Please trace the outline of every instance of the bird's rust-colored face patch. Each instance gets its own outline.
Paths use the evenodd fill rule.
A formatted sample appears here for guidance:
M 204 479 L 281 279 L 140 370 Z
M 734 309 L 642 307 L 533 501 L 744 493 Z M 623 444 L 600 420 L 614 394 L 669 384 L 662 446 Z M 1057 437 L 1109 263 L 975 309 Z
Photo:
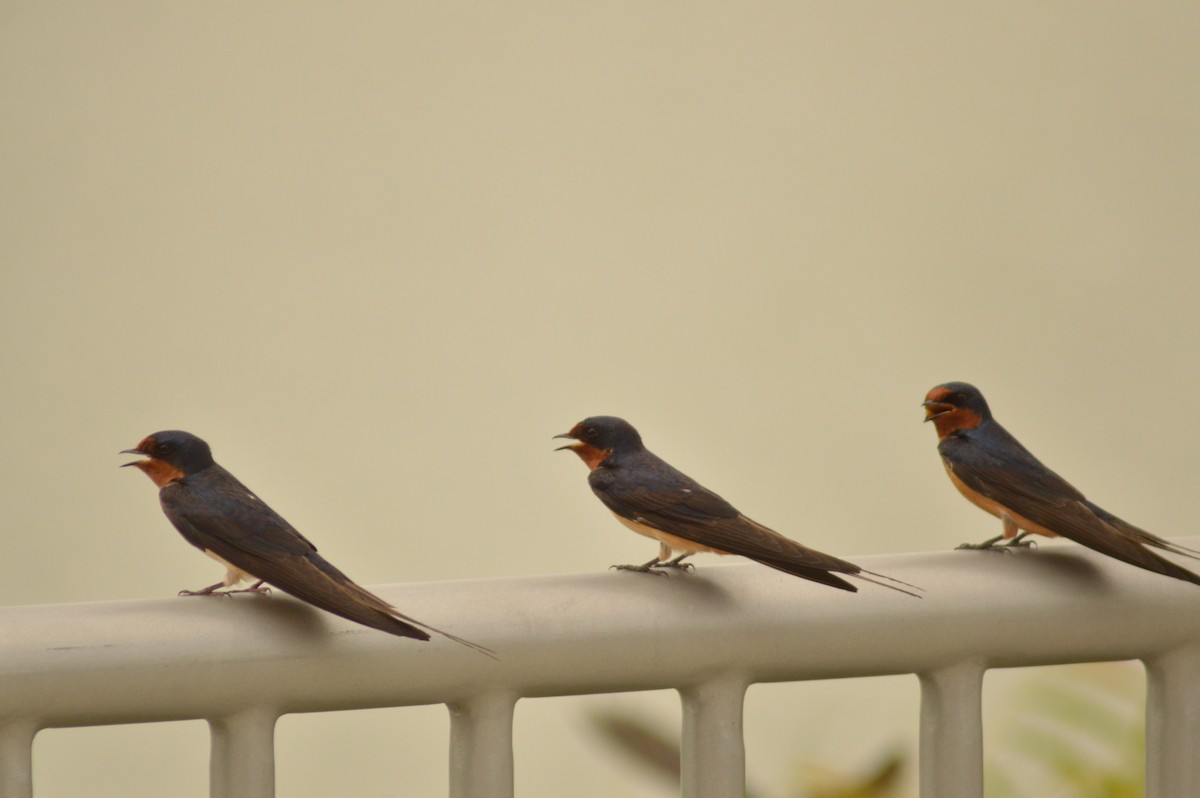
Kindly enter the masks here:
M 569 449 L 579 456 L 580 458 L 590 470 L 594 470 L 599 467 L 606 458 L 612 454 L 612 449 L 601 449 L 586 443 L 581 442 L 564 448 Z
M 185 475 L 183 471 L 161 460 L 149 459 L 126 464 L 137 467 L 145 474 L 160 488 L 172 483 L 183 479 Z
M 983 417 L 973 410 L 958 404 L 954 401 L 959 395 L 944 386 L 938 386 L 928 393 L 923 404 L 926 414 L 925 421 L 933 421 L 940 440 L 957 431 L 975 428 L 983 422 Z
M 129 462 L 123 465 L 136 467 L 149 477 L 155 485 L 161 488 L 169 484 L 183 479 L 185 475 L 183 471 L 172 465 L 162 460 L 154 458 L 151 453 L 154 449 L 157 440 L 152 436 L 144 438 L 135 448 L 122 452 L 127 453 L 144 455 L 147 459 Z
M 582 421 L 573 426 L 569 432 L 555 437 L 576 439 L 577 443 L 561 447 L 560 449 L 568 449 L 574 452 L 585 464 L 591 470 L 598 468 L 606 458 L 612 454 L 613 449 L 603 449 L 584 441 L 587 432 Z

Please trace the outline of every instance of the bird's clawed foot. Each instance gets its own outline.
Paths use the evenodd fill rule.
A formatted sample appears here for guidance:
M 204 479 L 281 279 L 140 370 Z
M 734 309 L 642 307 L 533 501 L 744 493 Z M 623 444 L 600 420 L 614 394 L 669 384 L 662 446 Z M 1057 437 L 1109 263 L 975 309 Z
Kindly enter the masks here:
M 657 558 L 640 565 L 612 565 L 609 570 L 616 570 L 631 571 L 643 573 L 651 573 L 657 575 L 666 575 L 665 569 L 678 570 L 686 573 L 694 571 L 694 565 L 681 561 L 690 554 L 686 554 L 667 561 L 662 561 Z
M 610 570 L 629 571 L 644 573 L 651 573 L 655 575 L 665 576 L 665 572 L 652 570 L 652 569 L 661 565 L 659 560 L 656 558 L 642 565 L 627 564 L 610 566 Z
M 264 585 L 264 581 L 260 580 L 249 587 L 235 590 L 226 590 L 223 594 L 228 595 L 238 593 L 252 593 L 260 595 L 271 595 L 271 588 Z
M 1015 549 L 1032 549 L 1037 547 L 1037 541 L 1025 539 L 1030 535 L 1026 532 L 1021 532 L 1006 542 L 1000 543 L 1004 538 L 1002 534 L 978 544 L 963 543 L 957 546 L 955 550 L 984 550 L 1010 553 Z
M 224 582 L 220 582 L 195 591 L 183 589 L 179 591 L 178 596 L 197 596 L 218 595 L 223 595 L 223 593 L 215 593 L 217 589 L 224 586 Z
M 668 561 L 662 562 L 656 562 L 650 567 L 662 569 L 673 569 L 685 572 L 693 572 L 695 569 L 693 564 L 681 562 L 690 554 L 685 554 Z
M 211 595 L 224 596 L 229 596 L 236 593 L 253 593 L 263 595 L 269 595 L 271 591 L 270 587 L 265 587 L 263 579 L 259 581 L 247 588 L 232 590 L 219 590 L 217 589 L 226 585 L 223 581 L 195 591 L 187 590 L 180 590 L 177 596 L 207 596 Z
M 995 547 L 997 543 L 1003 539 L 1003 534 L 977 544 L 968 543 L 964 543 L 957 546 L 955 550 L 978 550 L 999 551 Z

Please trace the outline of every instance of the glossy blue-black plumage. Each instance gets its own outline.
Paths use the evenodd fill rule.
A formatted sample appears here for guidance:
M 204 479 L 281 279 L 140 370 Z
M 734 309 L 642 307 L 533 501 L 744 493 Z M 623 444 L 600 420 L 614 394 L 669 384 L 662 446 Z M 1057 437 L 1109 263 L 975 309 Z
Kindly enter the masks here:
M 208 445 L 196 436 L 180 431 L 163 431 L 147 437 L 136 452 L 176 468 L 182 476 L 160 487 L 160 501 L 165 514 L 187 542 L 307 603 L 344 618 L 391 634 L 428 641 L 427 629 L 488 654 L 488 650 L 402 614 L 386 602 L 356 584 L 319 554 L 316 546 L 212 458 Z
M 205 441 L 194 435 L 180 430 L 164 430 L 152 434 L 143 440 L 143 445 L 149 445 L 149 451 L 138 451 L 143 454 L 164 462 L 188 474 L 198 473 L 214 464 L 210 447 Z
M 1132 525 L 1090 501 L 1077 489 L 1035 457 L 995 419 L 978 389 L 966 383 L 956 382 L 939 386 L 930 392 L 931 397 L 938 391 L 936 402 L 968 411 L 978 418 L 975 424 L 949 431 L 941 437 L 937 448 L 947 467 L 968 490 L 1056 534 L 1132 565 L 1200 585 L 1200 576 L 1148 550 L 1148 546 L 1193 558 L 1196 553 Z
M 858 589 L 837 574 L 856 576 L 869 573 L 852 563 L 808 548 L 746 517 L 722 497 L 703 486 L 646 449 L 636 429 L 621 418 L 597 415 L 578 423 L 567 435 L 594 449 L 609 453 L 589 472 L 588 485 L 607 508 L 622 518 L 719 552 L 740 555 L 790 574 L 851 592 Z

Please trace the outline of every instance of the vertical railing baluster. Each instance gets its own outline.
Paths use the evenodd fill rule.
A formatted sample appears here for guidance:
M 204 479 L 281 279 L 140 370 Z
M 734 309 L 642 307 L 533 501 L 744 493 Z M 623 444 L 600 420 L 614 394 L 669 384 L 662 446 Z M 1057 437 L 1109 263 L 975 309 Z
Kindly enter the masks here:
M 494 692 L 447 704 L 451 719 L 449 774 L 451 798 L 512 798 L 514 794 L 513 727 L 514 710 L 518 695 L 508 692 Z
M 682 698 L 681 795 L 685 798 L 743 798 L 745 790 L 745 750 L 743 734 L 743 706 L 748 680 L 741 676 L 732 674 L 678 690 Z
M 1146 724 L 1146 798 L 1171 798 L 1200 795 L 1200 646 L 1189 646 L 1144 661 L 1147 674 Z
M 275 791 L 274 735 L 278 713 L 267 708 L 250 708 L 237 713 L 208 720 L 211 734 L 210 785 L 210 798 L 273 798 Z
M 919 776 L 921 798 L 983 798 L 982 685 L 984 668 L 981 662 L 967 661 L 947 666 L 931 672 L 919 674 L 921 689 Z
M 0 798 L 32 798 L 32 744 L 38 728 L 31 722 L 13 721 L 0 724 Z

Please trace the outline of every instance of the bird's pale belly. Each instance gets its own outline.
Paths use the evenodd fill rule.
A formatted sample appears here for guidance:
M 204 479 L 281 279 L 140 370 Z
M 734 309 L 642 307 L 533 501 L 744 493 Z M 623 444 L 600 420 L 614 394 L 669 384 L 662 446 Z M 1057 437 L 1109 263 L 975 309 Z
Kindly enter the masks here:
M 209 550 L 203 550 L 206 555 L 220 563 L 227 569 L 224 584 L 226 588 L 244 581 L 258 581 L 257 577 L 254 576 L 223 559 L 218 555 Z

